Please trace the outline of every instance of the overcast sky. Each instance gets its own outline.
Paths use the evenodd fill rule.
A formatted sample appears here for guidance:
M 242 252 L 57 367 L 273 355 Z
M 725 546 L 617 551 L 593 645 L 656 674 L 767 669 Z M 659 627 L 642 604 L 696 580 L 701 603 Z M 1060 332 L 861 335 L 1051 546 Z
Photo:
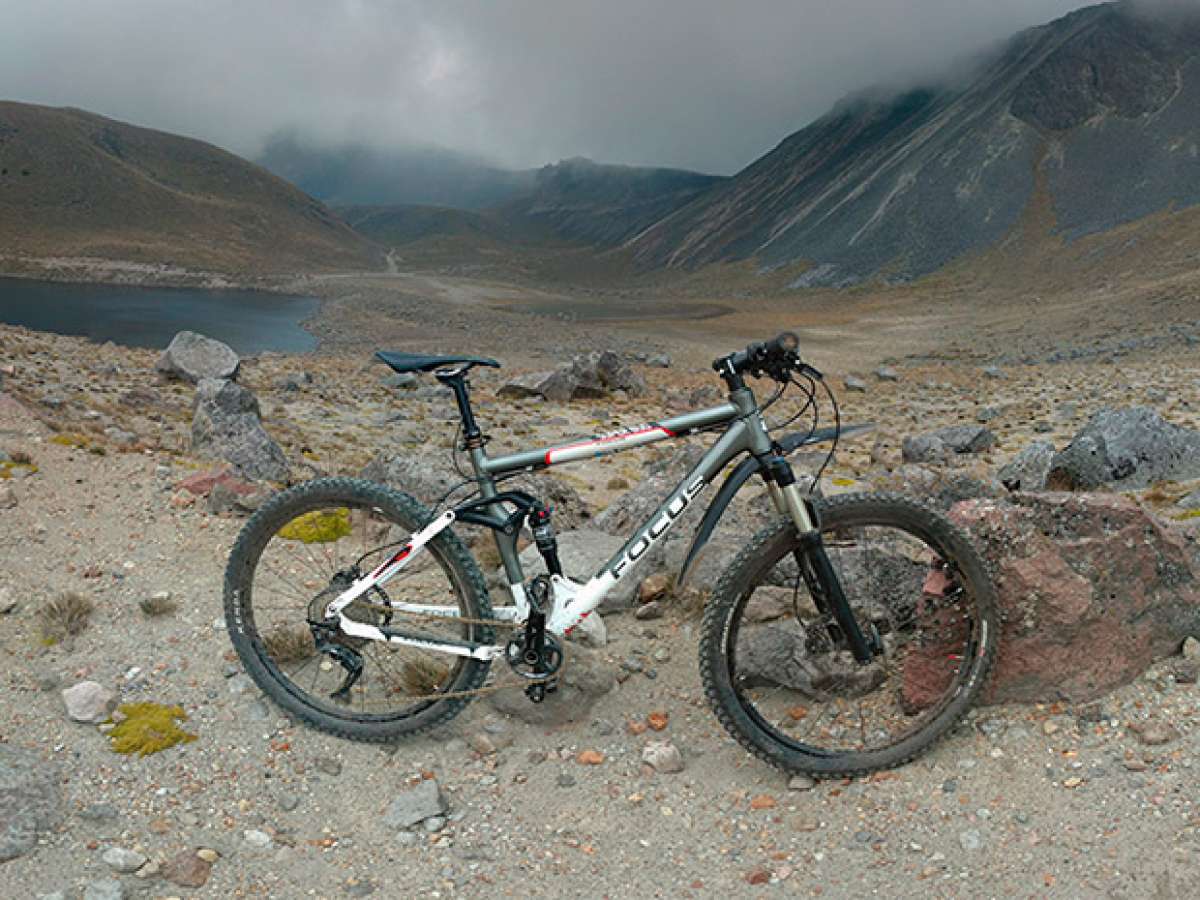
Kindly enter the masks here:
M 289 128 L 325 141 L 357 140 L 385 147 L 411 143 L 443 145 L 522 168 L 581 154 L 601 161 L 674 165 L 721 173 L 735 172 L 849 92 L 878 84 L 903 86 L 1026 26 L 1040 24 L 1082 4 L 1081 0 L 427 0 L 0 0 L 0 97 L 84 108 L 133 122 L 203 138 L 253 157 L 271 131 Z

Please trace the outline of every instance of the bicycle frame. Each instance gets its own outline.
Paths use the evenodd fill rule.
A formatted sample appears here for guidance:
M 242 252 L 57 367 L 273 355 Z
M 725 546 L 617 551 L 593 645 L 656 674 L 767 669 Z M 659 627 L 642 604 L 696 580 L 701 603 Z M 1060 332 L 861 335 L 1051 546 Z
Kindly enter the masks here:
M 480 488 L 481 500 L 441 513 L 390 558 L 352 584 L 326 607 L 326 617 L 339 619 L 341 629 L 352 636 L 490 660 L 504 653 L 504 646 L 429 639 L 357 622 L 342 614 L 346 606 L 374 587 L 382 585 L 402 571 L 438 533 L 460 518 L 493 530 L 514 605 L 492 610 L 497 621 L 524 622 L 531 613 L 517 547 L 518 533 L 495 481 L 498 477 L 616 453 L 684 436 L 712 426 L 727 425 L 724 432 L 642 526 L 585 584 L 557 575 L 551 575 L 552 607 L 547 616 L 546 631 L 560 635 L 570 633 L 600 605 L 607 594 L 637 566 L 669 531 L 698 496 L 733 459 L 746 452 L 763 461 L 775 454 L 755 397 L 747 386 L 732 391 L 723 405 L 563 445 L 495 457 L 487 456 L 481 440 L 469 440 L 474 423 L 459 372 L 456 393 L 467 429 L 470 458 Z M 769 482 L 779 512 L 791 515 L 805 532 L 813 528 L 806 507 L 795 484 L 782 488 Z M 392 602 L 396 611 L 453 617 L 459 613 L 452 607 Z M 444 382 L 455 373 L 438 373 Z

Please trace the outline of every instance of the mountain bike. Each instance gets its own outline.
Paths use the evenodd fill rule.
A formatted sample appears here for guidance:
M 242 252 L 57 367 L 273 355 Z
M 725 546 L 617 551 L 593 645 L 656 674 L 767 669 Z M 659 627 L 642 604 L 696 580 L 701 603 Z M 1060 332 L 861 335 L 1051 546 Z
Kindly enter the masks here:
M 532 703 L 554 691 L 571 652 L 564 637 L 582 626 L 614 587 L 627 582 L 709 485 L 730 469 L 698 527 L 684 566 L 691 565 L 730 503 L 753 476 L 764 484 L 772 512 L 727 567 L 707 600 L 701 626 L 699 674 L 720 723 L 751 753 L 785 770 L 827 776 L 863 773 L 907 762 L 949 731 L 979 695 L 995 655 L 998 632 L 995 592 L 984 564 L 964 532 L 919 501 L 888 494 L 846 494 L 823 499 L 802 488 L 787 457 L 799 447 L 828 442 L 827 465 L 843 431 L 834 395 L 818 370 L 800 359 L 797 335 L 786 333 L 714 361 L 729 398 L 718 406 L 555 446 L 494 456 L 471 408 L 469 374 L 475 367 L 500 367 L 492 358 L 377 353 L 397 373 L 430 373 L 453 393 L 461 423 L 454 449 L 469 458 L 468 497 L 430 510 L 406 493 L 358 478 L 319 478 L 274 495 L 248 522 L 233 549 L 224 581 L 228 630 L 241 661 L 258 686 L 284 710 L 319 729 L 351 739 L 386 742 L 444 724 L 470 700 L 508 681 L 522 684 Z M 602 569 L 576 581 L 561 570 L 552 509 L 531 493 L 506 484 L 538 470 L 702 433 L 719 435 L 702 457 Z M 493 534 L 510 602 L 493 607 L 481 568 L 453 528 L 457 524 L 481 526 Z M 546 573 L 529 579 L 522 570 L 518 541 L 527 532 L 545 564 Z M 780 426 L 768 421 L 768 411 L 787 390 L 798 394 L 799 411 Z M 768 399 L 759 402 L 747 378 L 775 384 Z M 819 407 L 832 404 L 835 424 L 819 430 Z M 807 431 L 779 433 L 802 415 L 812 422 Z

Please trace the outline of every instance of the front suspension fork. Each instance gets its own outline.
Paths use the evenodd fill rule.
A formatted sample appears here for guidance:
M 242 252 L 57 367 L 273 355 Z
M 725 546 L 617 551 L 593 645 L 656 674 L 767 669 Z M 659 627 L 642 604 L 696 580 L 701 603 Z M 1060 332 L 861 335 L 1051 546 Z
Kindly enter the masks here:
M 869 665 L 883 649 L 874 632 L 868 637 L 858 624 L 825 548 L 815 512 L 795 481 L 790 465 L 781 457 L 776 457 L 767 464 L 768 489 L 778 509 L 793 521 L 800 539 L 800 549 L 793 555 L 819 613 L 831 617 L 838 633 L 830 636 L 836 641 L 840 636 L 858 664 Z

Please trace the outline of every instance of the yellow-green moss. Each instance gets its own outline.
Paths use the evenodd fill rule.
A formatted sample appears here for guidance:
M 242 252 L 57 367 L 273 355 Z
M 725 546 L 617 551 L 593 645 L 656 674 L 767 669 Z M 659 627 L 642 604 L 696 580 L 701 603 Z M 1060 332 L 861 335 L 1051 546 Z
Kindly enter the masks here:
M 1176 520 L 1188 520 L 1196 518 L 1200 518 L 1200 509 L 1196 509 L 1190 510 L 1176 516 Z
M 350 513 L 348 508 L 335 509 L 317 510 L 300 516 L 292 520 L 279 530 L 278 536 L 286 540 L 294 540 L 306 543 L 317 543 L 334 542 L 352 533 Z
M 13 477 L 14 470 L 21 469 L 25 470 L 27 474 L 35 474 L 38 470 L 37 464 L 20 462 L 12 460 L 5 461 L 0 461 L 0 479 L 10 478 Z
M 852 486 L 857 482 L 853 479 L 842 477 L 832 479 L 831 483 L 836 486 L 845 487 Z
M 88 448 L 91 444 L 91 440 L 86 436 L 81 434 L 69 432 L 62 432 L 54 435 L 50 438 L 50 442 L 63 446 L 84 449 Z
M 118 710 L 125 718 L 114 726 L 109 735 L 114 752 L 144 756 L 164 750 L 181 743 L 188 743 L 196 740 L 197 736 L 183 730 L 177 722 L 187 721 L 187 716 L 181 706 L 171 706 L 150 702 L 122 704 Z

